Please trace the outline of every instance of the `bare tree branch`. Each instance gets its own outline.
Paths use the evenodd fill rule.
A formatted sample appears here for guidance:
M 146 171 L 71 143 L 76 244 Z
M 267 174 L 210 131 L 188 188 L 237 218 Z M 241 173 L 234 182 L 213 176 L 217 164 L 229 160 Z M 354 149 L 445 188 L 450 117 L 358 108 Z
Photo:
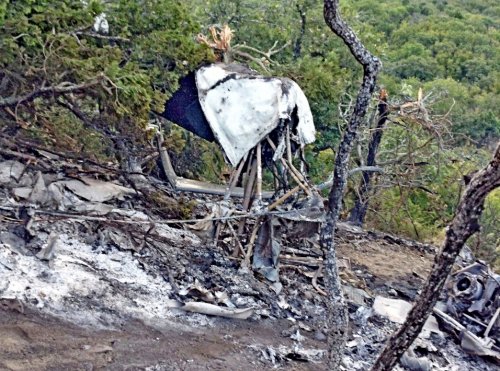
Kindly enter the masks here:
M 367 50 L 349 26 L 345 23 L 340 14 L 338 0 L 324 0 L 324 15 L 325 21 L 332 31 L 343 40 L 355 58 L 363 67 L 363 80 L 357 96 L 355 104 L 338 150 L 336 155 L 332 186 L 328 202 L 329 210 L 327 214 L 327 220 L 321 231 L 321 245 L 325 253 L 324 278 L 326 287 L 330 297 L 327 302 L 328 310 L 326 325 L 328 332 L 328 357 L 330 369 L 339 370 L 345 345 L 347 332 L 348 317 L 341 287 L 336 260 L 336 253 L 334 239 L 336 225 L 341 211 L 344 190 L 346 186 L 348 174 L 348 165 L 351 151 L 360 126 L 367 112 L 370 100 L 375 87 L 377 75 L 382 63 Z
M 80 84 L 75 84 L 67 82 L 64 82 L 54 86 L 42 87 L 22 96 L 15 96 L 7 98 L 0 99 L 0 108 L 14 106 L 21 104 L 32 101 L 37 98 L 41 96 L 52 95 L 56 96 L 59 95 L 72 92 L 81 91 L 97 85 L 101 83 L 103 77 L 100 77 L 93 80 Z
M 261 59 L 254 57 L 248 53 L 236 49 L 232 49 L 231 52 L 232 55 L 235 56 L 237 55 L 246 59 L 254 62 L 258 64 L 263 70 L 268 71 L 268 68 L 266 67 Z
M 380 94 L 378 107 L 379 117 L 375 130 L 372 134 L 368 149 L 368 153 L 366 163 L 368 167 L 376 166 L 376 155 L 382 138 L 383 130 L 388 118 L 387 92 L 383 89 Z M 358 225 L 363 225 L 368 207 L 368 196 L 371 190 L 371 186 L 372 174 L 368 172 L 364 171 L 362 177 L 361 183 L 356 197 L 355 204 L 350 214 L 350 222 L 354 223 Z
M 454 218 L 447 229 L 444 243 L 440 252 L 436 257 L 430 274 L 422 291 L 404 323 L 390 338 L 373 366 L 372 371 L 392 370 L 400 358 L 417 337 L 428 317 L 431 313 L 459 252 L 469 237 L 480 229 L 479 220 L 482 213 L 486 196 L 494 189 L 500 187 L 500 142 L 498 144 L 493 158 L 486 167 L 474 174 L 460 201 Z
M 272 47 L 267 51 L 263 51 L 247 45 L 245 44 L 238 44 L 233 47 L 233 52 L 235 51 L 234 49 L 246 49 L 262 55 L 270 62 L 272 63 L 273 62 L 271 58 L 273 55 L 278 53 L 290 46 L 290 41 L 288 41 L 282 46 L 276 49 L 276 48 L 278 41 L 276 41 Z
M 102 35 L 98 33 L 94 32 L 75 31 L 77 32 L 71 33 L 78 36 L 84 36 L 111 41 L 122 42 L 130 42 L 131 40 L 127 38 L 116 36 L 112 36 Z
M 359 172 L 369 172 L 384 173 L 384 169 L 382 167 L 374 166 L 361 166 L 356 168 L 349 170 L 348 175 L 349 177 L 354 175 Z M 318 190 L 322 190 L 328 188 L 330 188 L 333 184 L 333 176 L 332 176 L 325 182 L 320 184 L 315 187 Z
M 299 14 L 301 20 L 301 24 L 300 33 L 295 42 L 293 53 L 293 57 L 295 61 L 296 60 L 300 57 L 302 48 L 302 44 L 304 37 L 306 29 L 306 14 L 305 7 L 303 4 L 302 6 L 297 3 L 296 6 L 297 11 Z

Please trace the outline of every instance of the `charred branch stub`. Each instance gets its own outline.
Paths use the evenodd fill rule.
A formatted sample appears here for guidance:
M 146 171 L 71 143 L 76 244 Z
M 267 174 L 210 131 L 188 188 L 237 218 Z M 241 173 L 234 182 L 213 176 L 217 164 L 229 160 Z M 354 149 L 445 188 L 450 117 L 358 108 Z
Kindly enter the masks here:
M 372 135 L 368 148 L 368 152 L 366 166 L 376 166 L 376 156 L 382 137 L 384 128 L 388 118 L 389 110 L 387 102 L 387 93 L 384 88 L 380 93 L 378 108 L 379 118 L 374 132 Z M 356 196 L 355 205 L 351 211 L 349 221 L 359 226 L 363 225 L 368 207 L 368 199 L 371 188 L 371 181 L 373 176 L 373 172 L 363 171 L 361 183 Z
M 474 174 L 461 199 L 454 218 L 446 231 L 446 237 L 442 249 L 435 259 L 433 267 L 425 285 L 420 295 L 401 328 L 392 335 L 372 368 L 373 371 L 386 370 L 391 370 L 419 334 L 426 320 L 432 311 L 457 256 L 469 237 L 480 229 L 479 220 L 482 213 L 486 196 L 494 189 L 500 187 L 500 143 L 499 143 L 492 159 L 486 167 Z
M 208 46 L 213 49 L 217 59 L 221 62 L 228 63 L 232 62 L 231 53 L 231 41 L 233 34 L 232 30 L 230 29 L 228 25 L 224 25 L 222 29 L 218 30 L 213 26 L 209 28 L 210 35 L 213 41 L 211 41 L 204 35 L 200 33 L 197 37 L 197 41 Z
M 301 56 L 302 46 L 306 28 L 306 15 L 305 6 L 302 6 L 298 4 L 296 4 L 296 8 L 301 20 L 301 26 L 299 35 L 296 40 L 294 45 L 293 56 L 294 60 L 296 60 Z
M 253 62 L 260 66 L 264 71 L 268 71 L 268 66 L 273 63 L 272 56 L 280 52 L 290 46 L 291 42 L 289 40 L 283 45 L 279 47 L 277 40 L 270 49 L 266 51 L 260 50 L 245 44 L 237 44 L 232 47 L 231 42 L 233 32 L 226 23 L 219 31 L 215 26 L 209 27 L 210 36 L 211 40 L 206 36 L 200 33 L 197 37 L 197 41 L 202 44 L 206 45 L 213 50 L 217 61 L 228 64 L 236 61 Z
M 329 310 L 327 322 L 329 333 L 329 357 L 330 367 L 338 369 L 342 359 L 342 352 L 345 344 L 348 319 L 338 272 L 334 239 L 336 225 L 338 220 L 342 205 L 343 193 L 347 182 L 349 157 L 360 126 L 367 111 L 372 94 L 375 88 L 377 74 L 381 66 L 379 59 L 370 53 L 352 30 L 341 17 L 339 10 L 339 0 L 334 1 L 324 0 L 324 17 L 327 24 L 335 34 L 341 38 L 350 50 L 354 57 L 363 67 L 363 78 L 349 122 L 336 155 L 333 182 L 328 202 L 329 209 L 326 221 L 321 234 L 321 244 L 325 252 L 325 284 L 331 297 L 328 302 Z

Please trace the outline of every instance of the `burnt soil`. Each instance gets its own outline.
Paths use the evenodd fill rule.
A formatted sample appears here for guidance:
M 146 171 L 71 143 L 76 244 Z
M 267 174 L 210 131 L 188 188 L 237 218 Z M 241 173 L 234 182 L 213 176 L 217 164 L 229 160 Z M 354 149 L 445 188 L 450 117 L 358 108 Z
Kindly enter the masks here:
M 22 314 L 17 308 L 0 308 L 0 370 L 221 370 L 249 370 L 272 368 L 272 363 L 262 361 L 261 353 L 262 346 L 277 347 L 281 345 L 293 346 L 294 342 L 288 337 L 282 336 L 282 332 L 290 327 L 290 322 L 283 319 L 263 319 L 246 321 L 217 318 L 214 326 L 199 328 L 180 322 L 175 325 L 158 323 L 153 327 L 136 320 L 125 321 L 119 330 L 83 328 L 40 313 L 31 309 L 24 309 Z M 358 245 L 352 240 L 339 239 L 339 256 L 350 261 L 353 270 L 363 274 L 362 285 L 372 292 L 383 292 L 393 287 L 401 292 L 410 291 L 410 295 L 423 282 L 422 277 L 430 270 L 432 255 L 402 246 L 378 241 L 365 241 Z M 326 370 L 325 363 L 287 362 L 283 367 L 288 370 Z M 314 334 L 306 333 L 303 345 L 309 348 L 326 349 L 326 343 L 315 339 Z M 259 343 L 259 350 L 251 346 Z

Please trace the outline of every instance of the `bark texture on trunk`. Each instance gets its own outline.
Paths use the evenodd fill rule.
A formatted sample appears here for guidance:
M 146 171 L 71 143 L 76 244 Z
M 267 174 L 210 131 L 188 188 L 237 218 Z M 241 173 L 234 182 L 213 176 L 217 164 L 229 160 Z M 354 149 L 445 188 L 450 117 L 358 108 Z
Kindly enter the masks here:
M 363 80 L 357 96 L 355 105 L 351 114 L 348 126 L 345 131 L 336 156 L 333 183 L 329 197 L 327 219 L 321 231 L 321 244 L 325 254 L 324 267 L 324 275 L 325 285 L 330 296 L 328 302 L 328 311 L 326 325 L 328 341 L 328 353 L 329 367 L 334 370 L 339 369 L 342 359 L 343 351 L 345 346 L 348 317 L 341 287 L 336 260 L 336 254 L 334 241 L 335 229 L 341 209 L 343 194 L 347 181 L 349 157 L 360 126 L 367 111 L 371 97 L 375 87 L 377 74 L 381 66 L 380 61 L 367 50 L 349 26 L 344 22 L 339 12 L 339 0 L 324 0 L 324 15 L 325 21 L 332 31 L 344 41 L 354 57 L 363 67 Z
M 419 334 L 426 320 L 431 313 L 459 252 L 469 237 L 479 229 L 479 219 L 483 211 L 485 198 L 491 191 L 500 186 L 500 142 L 494 154 L 493 158 L 485 168 L 475 173 L 462 196 L 455 215 L 446 232 L 446 237 L 440 253 L 436 257 L 431 272 L 421 293 L 417 299 L 405 322 L 388 340 L 385 347 L 373 366 L 372 371 L 392 370 L 401 357 Z
M 380 94 L 378 107 L 379 117 L 375 130 L 372 135 L 369 144 L 366 166 L 376 166 L 376 156 L 382 137 L 384 128 L 388 118 L 389 111 L 387 101 L 387 93 L 383 89 Z M 349 221 L 354 224 L 361 226 L 363 225 L 368 207 L 368 201 L 371 188 L 371 181 L 374 174 L 373 172 L 363 171 L 362 178 L 356 199 L 355 204 L 350 213 Z

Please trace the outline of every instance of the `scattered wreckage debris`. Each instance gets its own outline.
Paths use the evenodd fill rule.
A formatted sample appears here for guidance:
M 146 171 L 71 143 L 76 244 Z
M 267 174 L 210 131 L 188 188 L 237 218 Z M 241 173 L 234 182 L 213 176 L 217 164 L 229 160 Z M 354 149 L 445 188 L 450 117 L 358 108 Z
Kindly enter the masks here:
M 192 312 L 235 319 L 241 319 L 245 320 L 251 317 L 253 313 L 253 308 L 226 308 L 218 306 L 213 304 L 198 302 L 187 302 L 179 305 L 178 308 L 182 310 Z
M 500 275 L 493 272 L 487 264 L 477 261 L 457 270 L 449 277 L 446 287 L 446 302 L 437 303 L 442 309 L 435 307 L 434 312 L 456 332 L 464 350 L 469 353 L 484 356 L 490 356 L 500 362 Z
M 276 366 L 284 362 L 289 361 L 320 363 L 326 354 L 326 350 L 322 349 L 305 349 L 298 344 L 292 347 L 288 347 L 283 345 L 276 348 L 269 346 L 264 349 L 260 349 L 262 359 Z M 258 345 L 251 348 L 259 350 Z
M 126 186 L 126 179 L 111 171 L 105 177 L 98 172 L 90 180 L 88 171 L 65 173 L 70 163 L 60 166 L 61 159 L 46 159 L 47 163 L 53 163 L 51 171 L 45 171 L 35 163 L 25 163 L 19 156 L 0 162 L 1 176 L 0 209 L 0 309 L 22 312 L 33 309 L 54 314 L 81 324 L 113 327 L 129 317 L 140 318 L 147 323 L 168 323 L 181 317 L 193 325 L 212 326 L 217 316 L 239 319 L 280 318 L 289 320 L 290 328 L 284 336 L 321 342 L 325 340 L 318 319 L 325 312 L 321 270 L 323 259 L 316 235 L 322 212 L 320 199 L 298 197 L 292 202 L 285 202 L 268 211 L 255 208 L 246 210 L 230 200 L 202 199 L 195 218 L 165 220 L 150 207 L 141 190 Z M 354 328 L 345 357 L 345 370 L 367 369 L 394 325 L 371 309 L 375 294 L 368 286 L 364 274 L 349 256 L 343 256 L 339 265 Z M 498 332 L 494 310 L 487 298 L 498 298 L 498 291 L 482 290 L 485 299 L 484 316 L 475 318 L 486 326 L 470 321 L 484 330 L 478 333 L 461 316 L 457 321 L 480 340 L 480 344 L 466 332 L 462 342 L 467 349 L 490 346 L 482 341 L 487 337 L 494 342 Z M 353 247 L 378 243 L 384 246 L 392 244 L 399 249 L 414 250 L 430 259 L 430 250 L 385 236 L 364 231 L 340 222 L 338 238 Z M 424 345 L 414 346 L 415 358 L 422 364 L 427 356 L 436 368 L 455 363 L 465 368 L 472 361 L 443 339 L 436 340 L 433 334 L 424 344 L 428 348 L 436 347 L 437 351 L 422 350 Z M 267 349 L 266 365 L 297 361 L 323 362 L 322 347 L 280 345 L 279 341 L 274 345 L 259 346 L 258 352 Z M 471 267 L 452 277 L 464 277 L 464 273 L 480 275 L 474 279 L 487 287 L 487 268 Z M 93 181 L 97 193 L 90 197 L 86 187 Z M 466 316 L 475 317 L 477 313 L 464 310 L 457 302 L 453 302 Z M 66 187 L 67 180 L 79 182 L 78 187 Z M 246 221 L 241 236 L 238 232 L 241 219 Z M 217 245 L 204 243 L 207 236 L 210 242 L 217 235 Z M 21 187 L 27 188 L 22 197 L 14 191 Z M 476 296 L 473 288 L 464 297 Z M 446 344 L 447 350 L 441 351 L 438 344 Z M 409 362 L 416 362 L 409 353 Z M 488 350 L 495 352 L 494 343 Z M 232 256 L 238 248 L 238 257 Z
M 287 172 L 307 194 L 311 194 L 303 172 L 297 170 L 292 162 L 291 155 L 295 148 L 302 152 L 305 145 L 315 141 L 315 130 L 312 116 L 307 99 L 296 83 L 287 78 L 271 78 L 258 75 L 255 71 L 241 65 L 218 63 L 202 67 L 180 80 L 180 88 L 166 104 L 162 116 L 176 123 L 197 135 L 210 141 L 217 140 L 226 158 L 234 168 L 227 189 L 224 193 L 226 197 L 235 196 L 249 198 L 254 192 L 258 202 L 262 201 L 262 173 L 264 164 L 270 168 L 280 188 L 285 189 L 289 182 L 285 178 Z M 192 181 L 177 178 L 166 151 L 163 151 L 161 158 L 165 172 L 171 184 L 183 190 L 194 185 Z M 246 185 L 241 188 L 234 189 L 245 165 L 247 170 L 243 175 Z M 211 193 L 219 191 L 205 184 L 205 192 Z M 161 138 L 159 138 L 161 151 Z
M 373 310 L 379 315 L 386 317 L 393 322 L 400 324 L 404 323 L 409 312 L 412 306 L 410 303 L 403 300 L 386 298 L 381 296 L 376 296 L 373 305 Z M 430 316 L 426 322 L 420 336 L 427 337 L 429 336 L 431 332 L 442 336 L 442 332 L 439 329 L 439 327 L 435 317 Z
M 433 311 L 435 316 L 431 315 L 425 324 L 422 333 L 418 336 L 428 338 L 430 332 L 443 336 L 436 319 L 443 323 L 447 332 L 451 332 L 460 340 L 460 344 L 464 351 L 470 354 L 489 357 L 500 363 L 500 323 L 498 319 L 500 312 L 500 275 L 494 273 L 485 263 L 478 261 L 457 270 L 448 279 L 445 294 L 446 301 L 439 301 Z M 377 295 L 373 304 L 373 310 L 378 314 L 387 318 L 393 322 L 400 324 L 404 322 L 412 306 L 409 302 L 402 300 L 385 298 Z M 411 355 L 407 354 L 405 360 L 401 359 L 402 364 L 411 360 Z M 422 369 L 430 369 L 426 366 Z

